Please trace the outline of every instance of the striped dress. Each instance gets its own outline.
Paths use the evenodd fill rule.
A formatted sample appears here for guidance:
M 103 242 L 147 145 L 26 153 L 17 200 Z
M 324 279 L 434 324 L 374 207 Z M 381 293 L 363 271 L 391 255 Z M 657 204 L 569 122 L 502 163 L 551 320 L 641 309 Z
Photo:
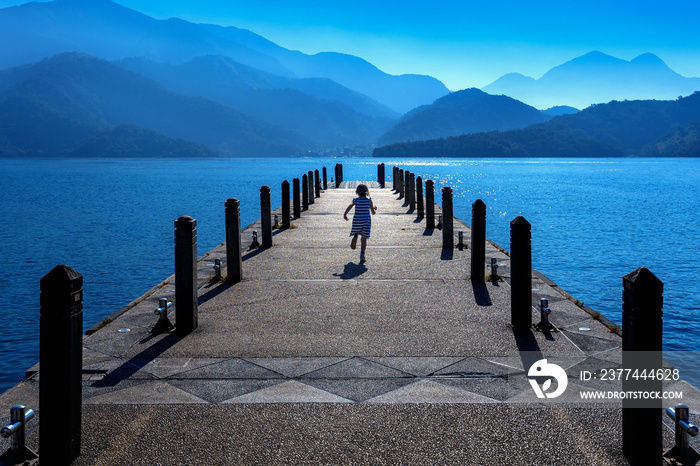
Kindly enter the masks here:
M 370 207 L 371 199 L 366 197 L 358 197 L 353 200 L 355 207 L 353 218 L 353 222 L 350 237 L 358 234 L 366 238 L 370 238 L 371 226 L 371 220 Z

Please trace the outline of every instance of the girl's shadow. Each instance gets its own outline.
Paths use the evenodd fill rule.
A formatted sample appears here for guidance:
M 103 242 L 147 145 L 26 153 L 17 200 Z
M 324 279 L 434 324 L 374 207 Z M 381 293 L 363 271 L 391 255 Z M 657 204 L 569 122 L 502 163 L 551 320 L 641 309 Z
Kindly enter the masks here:
M 336 277 L 340 277 L 342 279 L 349 279 L 356 278 L 368 270 L 364 264 L 357 264 L 350 262 L 345 265 L 342 273 L 333 273 L 332 275 Z

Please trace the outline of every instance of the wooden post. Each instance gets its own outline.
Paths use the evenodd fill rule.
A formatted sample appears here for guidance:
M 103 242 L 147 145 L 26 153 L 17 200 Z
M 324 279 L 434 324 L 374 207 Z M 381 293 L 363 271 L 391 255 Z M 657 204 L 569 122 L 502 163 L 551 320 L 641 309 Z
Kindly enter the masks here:
M 198 325 L 197 278 L 197 221 L 190 216 L 181 216 L 175 222 L 175 266 L 176 314 L 176 332 L 181 337 L 191 333 Z
M 262 236 L 262 241 L 261 248 L 268 248 L 273 245 L 272 238 L 271 204 L 270 189 L 267 185 L 260 187 L 261 224 Z
M 423 184 L 422 179 L 419 175 L 416 180 L 416 184 L 417 210 L 417 219 L 424 219 L 424 205 L 423 188 Z
M 415 173 L 410 173 L 409 178 L 409 207 L 410 211 L 414 212 L 416 208 L 416 204 Z
M 511 323 L 515 331 L 526 331 L 532 326 L 532 283 L 531 246 L 531 225 L 524 217 L 518 216 L 510 223 L 511 229 Z
M 485 269 L 485 244 L 486 238 L 485 234 L 486 226 L 486 207 L 484 203 L 481 199 L 477 199 L 472 205 L 471 240 L 471 281 L 483 282 L 485 278 L 484 267 Z
M 321 185 L 320 182 L 320 173 L 318 169 L 317 168 L 314 172 L 315 182 L 315 196 L 316 198 L 320 198 Z
M 66 265 L 59 265 L 40 280 L 40 356 L 41 370 L 40 374 L 39 409 L 41 415 L 40 446 L 41 459 L 46 458 L 48 464 L 69 465 L 80 455 L 81 441 L 82 365 L 82 328 L 83 320 L 82 305 L 83 293 L 82 288 L 83 276 Z
M 227 260 L 227 282 L 232 284 L 239 283 L 242 279 L 242 253 L 240 215 L 240 201 L 234 198 L 229 198 L 225 203 L 226 242 Z
M 622 330 L 623 368 L 625 372 L 629 369 L 631 374 L 654 373 L 662 369 L 662 331 L 663 283 L 646 268 L 639 268 L 623 277 L 623 303 Z M 661 464 L 663 452 L 662 439 L 662 399 L 630 399 L 624 398 L 623 403 L 623 453 L 632 466 L 652 464 Z M 642 377 L 624 377 L 622 381 L 622 391 L 627 392 L 662 392 L 662 379 Z
M 314 201 L 315 196 L 314 191 L 315 191 L 314 184 L 314 175 L 313 171 L 309 171 L 308 174 L 308 181 L 309 197 L 309 201 L 308 199 L 309 204 L 315 204 L 315 199 Z
M 285 180 L 282 184 L 282 228 L 286 229 L 290 228 L 290 186 L 289 182 Z
M 399 199 L 404 198 L 405 193 L 404 190 L 404 171 L 403 169 L 399 169 L 398 174 L 399 172 L 399 177 L 398 181 L 399 187 Z
M 327 170 L 325 166 L 324 165 L 322 169 L 323 177 L 323 188 L 324 190 L 328 190 Z
M 301 215 L 300 194 L 300 182 L 299 178 L 293 178 L 293 213 L 294 219 L 298 219 Z
M 309 175 L 305 174 L 302 177 L 302 208 L 304 211 L 308 210 L 309 206 L 309 195 L 308 180 L 308 176 Z
M 453 198 L 452 200 L 453 193 L 451 187 L 445 186 L 447 187 L 442 188 L 442 202 L 443 224 L 443 249 L 453 249 L 454 247 L 453 213 Z
M 385 188 L 385 164 L 383 163 L 378 165 L 378 182 L 381 189 Z
M 426 229 L 435 229 L 435 214 L 434 191 L 434 182 L 431 180 L 427 180 L 426 183 Z
M 403 184 L 404 182 L 404 205 L 406 205 L 410 204 L 410 176 L 411 172 L 407 170 L 404 173 Z

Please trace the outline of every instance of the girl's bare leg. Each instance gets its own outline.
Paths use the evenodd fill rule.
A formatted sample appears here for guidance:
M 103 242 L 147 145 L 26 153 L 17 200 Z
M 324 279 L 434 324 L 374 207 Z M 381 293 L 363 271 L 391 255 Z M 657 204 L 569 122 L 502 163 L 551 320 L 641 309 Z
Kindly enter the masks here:
M 367 243 L 367 239 L 366 237 L 362 237 L 361 240 L 361 253 L 364 254 L 366 249 Z

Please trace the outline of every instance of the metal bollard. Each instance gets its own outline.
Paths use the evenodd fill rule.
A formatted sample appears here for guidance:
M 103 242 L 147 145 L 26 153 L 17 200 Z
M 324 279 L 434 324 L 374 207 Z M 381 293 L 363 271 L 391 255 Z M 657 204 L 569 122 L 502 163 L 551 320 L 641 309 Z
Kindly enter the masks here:
M 498 280 L 498 266 L 497 259 L 495 258 L 491 258 L 490 263 L 490 275 L 491 281 L 495 282 L 496 281 Z
M 33 418 L 35 413 L 33 409 L 28 409 L 23 405 L 15 405 L 10 409 L 11 417 L 10 423 L 2 428 L 0 432 L 4 438 L 11 438 L 11 449 L 4 453 L 0 458 L 0 464 L 20 464 L 26 461 L 30 461 L 38 458 L 37 454 L 28 448 L 25 443 L 26 431 L 26 424 Z
M 260 247 L 260 243 L 258 241 L 258 235 L 257 231 L 253 231 L 252 234 L 252 242 L 250 246 L 251 249 Z
M 171 305 L 172 307 L 172 302 L 170 302 L 165 298 L 159 298 L 159 307 L 153 311 L 155 314 L 159 315 L 159 319 L 152 329 L 148 332 L 154 334 L 168 332 L 175 328 L 168 318 L 168 310 Z
M 689 444 L 689 436 L 697 437 L 699 432 L 698 427 L 689 421 L 689 407 L 684 404 L 676 404 L 675 408 L 666 408 L 666 414 L 675 421 L 675 443 L 674 447 L 664 454 L 665 458 L 673 459 L 682 464 L 696 464 L 700 456 Z
M 220 281 L 222 277 L 221 272 L 221 260 L 218 258 L 216 258 L 213 266 L 214 272 L 214 280 L 216 281 Z
M 554 325 L 549 322 L 549 315 L 551 314 L 551 310 L 548 307 L 548 298 L 541 298 L 539 306 L 541 314 L 541 320 L 535 327 L 542 331 L 549 331 L 555 329 Z

